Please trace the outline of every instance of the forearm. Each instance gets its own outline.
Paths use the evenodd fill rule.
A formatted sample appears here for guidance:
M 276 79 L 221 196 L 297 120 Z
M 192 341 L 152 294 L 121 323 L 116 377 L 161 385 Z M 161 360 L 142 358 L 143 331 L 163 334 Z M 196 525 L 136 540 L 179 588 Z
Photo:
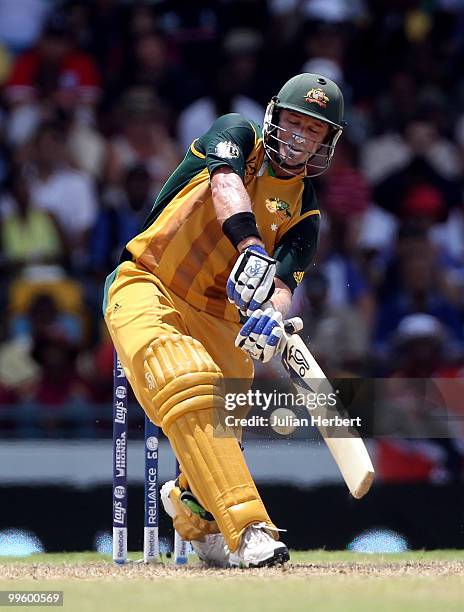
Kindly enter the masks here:
M 229 168 L 223 167 L 214 172 L 211 178 L 211 185 L 212 197 L 216 215 L 221 226 L 229 218 L 238 213 L 252 212 L 251 200 L 240 177 Z M 247 236 L 237 244 L 238 251 L 241 252 L 247 247 L 253 244 L 264 246 L 262 240 L 256 236 Z
M 241 212 L 252 212 L 251 202 L 250 198 L 240 177 L 228 167 L 224 166 L 215 171 L 211 178 L 211 185 L 212 197 L 216 214 L 219 221 L 222 225 L 224 221 L 234 214 Z
M 279 279 L 275 277 L 275 284 L 276 288 L 270 300 L 273 307 L 277 310 L 282 313 L 283 318 L 287 318 L 286 317 L 290 309 L 292 299 L 292 295 L 291 291 L 285 283 Z

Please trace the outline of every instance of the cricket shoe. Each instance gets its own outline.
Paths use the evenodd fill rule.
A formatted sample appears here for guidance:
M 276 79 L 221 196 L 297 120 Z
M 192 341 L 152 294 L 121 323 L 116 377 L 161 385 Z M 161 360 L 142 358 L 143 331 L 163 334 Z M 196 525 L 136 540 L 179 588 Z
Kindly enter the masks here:
M 286 563 L 289 559 L 289 553 L 286 545 L 279 541 L 274 540 L 266 530 L 271 529 L 264 523 L 257 523 L 249 526 L 245 531 L 238 549 L 234 553 L 230 553 L 230 564 L 232 567 L 253 568 L 280 565 Z
M 229 560 L 229 550 L 222 534 L 218 533 L 201 533 L 205 526 L 205 522 L 215 525 L 214 517 L 202 507 L 190 491 L 182 491 L 178 485 L 177 481 L 172 480 L 167 482 L 162 486 L 160 494 L 163 506 L 167 514 L 172 518 L 175 527 L 181 525 L 185 528 L 180 527 L 181 531 L 193 534 L 197 533 L 197 537 L 188 538 L 196 554 L 205 565 L 212 567 L 230 567 Z M 176 511 L 176 504 L 180 511 Z

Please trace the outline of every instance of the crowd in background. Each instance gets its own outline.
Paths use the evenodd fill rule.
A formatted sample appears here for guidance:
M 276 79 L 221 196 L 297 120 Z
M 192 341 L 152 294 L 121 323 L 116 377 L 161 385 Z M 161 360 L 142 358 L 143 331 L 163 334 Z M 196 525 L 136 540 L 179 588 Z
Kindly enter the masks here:
M 291 75 L 304 71 L 320 73 L 338 82 L 345 96 L 347 125 L 330 170 L 314 180 L 324 220 L 316 263 L 297 289 L 292 313 L 302 316 L 313 353 L 329 374 L 343 376 L 461 377 L 464 352 L 464 219 L 463 196 L 464 128 L 464 3 L 458 0 L 266 0 L 175 2 L 0 0 L 0 405 L 45 404 L 59 409 L 73 401 L 109 402 L 112 388 L 112 348 L 101 318 L 103 278 L 116 266 L 122 247 L 138 230 L 165 179 L 179 163 L 191 141 L 204 132 L 218 115 L 236 111 L 261 124 L 267 101 Z

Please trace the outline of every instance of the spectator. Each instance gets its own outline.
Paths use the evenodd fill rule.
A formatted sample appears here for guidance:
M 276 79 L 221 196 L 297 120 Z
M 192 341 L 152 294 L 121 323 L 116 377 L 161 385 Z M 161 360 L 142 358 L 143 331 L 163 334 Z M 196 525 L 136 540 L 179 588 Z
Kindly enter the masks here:
M 436 225 L 432 228 L 430 234 L 432 242 L 444 251 L 448 253 L 458 263 L 460 270 L 460 281 L 464 284 L 464 204 L 460 205 L 452 209 L 446 221 Z
M 305 0 L 303 3 L 303 9 L 307 18 L 320 20 L 329 23 L 335 23 L 339 24 L 348 22 L 362 17 L 364 10 L 364 4 L 363 0 L 355 0 L 353 3 L 346 0 Z
M 446 349 L 444 328 L 436 318 L 425 314 L 413 314 L 402 319 L 395 333 L 396 367 L 391 379 L 385 386 L 376 415 L 376 432 L 382 436 L 394 436 L 394 439 L 382 439 L 377 442 L 377 464 L 379 475 L 384 481 L 408 482 L 420 480 L 434 482 L 459 481 L 462 477 L 463 457 L 454 438 L 458 436 L 455 420 L 446 418 L 451 407 L 446 404 L 446 399 L 430 381 L 435 376 L 441 376 Z
M 337 146 L 337 152 L 326 175 L 320 178 L 322 185 L 320 198 L 324 209 L 333 221 L 345 220 L 348 218 L 353 219 L 353 224 L 359 227 L 359 222 L 368 208 L 371 198 L 370 186 L 359 168 L 357 147 L 345 137 Z
M 16 395 L 13 390 L 4 385 L 0 381 L 0 406 L 9 406 L 14 404 L 18 401 Z
M 64 232 L 70 249 L 71 263 L 75 270 L 81 269 L 86 262 L 86 252 L 87 240 L 96 217 L 97 207 L 93 186 L 90 177 L 84 173 L 72 169 L 66 158 L 64 137 L 65 133 L 62 125 L 57 123 L 47 123 L 40 126 L 33 142 L 31 171 L 33 175 L 31 182 L 31 196 L 36 206 L 54 214 Z
M 8 47 L 12 52 L 16 53 L 25 49 L 33 45 L 36 41 L 40 34 L 44 20 L 49 12 L 49 3 L 45 0 L 24 0 L 20 3 L 15 0 L 3 0 L 0 3 L 0 38 Z
M 433 187 L 441 193 L 448 209 L 460 201 L 459 185 L 457 181 L 460 170 L 459 158 L 457 148 L 441 135 L 437 125 L 423 116 L 407 123 L 403 135 L 394 134 L 382 136 L 367 143 L 364 147 L 364 169 L 367 177 L 375 187 L 375 200 L 385 209 L 402 216 L 405 201 L 417 187 Z
M 164 120 L 164 112 L 154 94 L 148 88 L 135 88 L 128 91 L 125 95 L 122 102 L 121 132 L 113 138 L 109 144 L 107 156 L 106 179 L 110 185 L 121 185 L 128 169 L 136 164 L 144 164 L 151 176 L 151 194 L 153 198 L 157 195 L 161 187 L 178 163 L 179 157 L 176 145 L 169 135 Z
M 343 308 L 353 306 L 367 323 L 369 331 L 374 317 L 375 303 L 373 294 L 367 283 L 355 258 L 356 248 L 356 237 L 357 227 L 352 218 L 338 218 L 332 220 L 322 227 L 320 242 L 318 267 L 327 277 L 329 283 L 328 300 L 331 306 Z
M 0 241 L 3 253 L 3 268 L 11 274 L 20 274 L 29 266 L 48 265 L 53 264 L 61 266 L 65 264 L 66 254 L 65 242 L 61 229 L 52 214 L 33 205 L 25 167 L 12 168 L 7 184 L 6 194 L 2 201 L 4 213 L 1 226 Z
M 60 113 L 61 117 L 67 120 L 65 139 L 66 139 L 66 152 L 69 157 L 71 165 L 89 175 L 96 180 L 101 180 L 104 170 L 106 150 L 106 142 L 103 136 L 97 129 L 93 121 L 88 120 L 82 121 L 78 113 Z
M 458 309 L 448 300 L 443 290 L 442 271 L 438 268 L 430 242 L 419 234 L 402 241 L 399 251 L 399 256 L 396 263 L 398 275 L 395 282 L 391 273 L 389 277 L 389 288 L 384 291 L 384 299 L 380 305 L 376 324 L 375 337 L 375 348 L 381 354 L 386 355 L 391 348 L 394 333 L 402 319 L 409 314 L 420 313 L 426 313 L 437 318 L 447 332 L 452 342 L 447 347 L 455 355 L 461 353 L 463 349 L 463 330 Z
M 113 383 L 114 349 L 112 341 L 105 326 L 102 323 L 101 328 L 100 340 L 97 345 L 79 356 L 79 370 L 85 383 L 91 394 L 92 401 L 98 403 L 108 403 L 112 400 Z
M 135 41 L 139 38 L 151 33 L 156 28 L 157 22 L 156 16 L 152 6 L 147 3 L 141 2 L 143 3 L 137 3 L 131 10 L 129 18 L 129 33 Z
M 337 375 L 344 371 L 360 372 L 368 351 L 368 330 L 366 322 L 355 308 L 351 306 L 339 307 L 330 305 L 328 301 L 328 293 L 329 285 L 326 277 L 321 272 L 312 272 L 303 279 L 296 292 L 290 316 L 301 316 L 304 326 L 301 336 L 310 344 L 312 352 L 327 375 Z
M 31 400 L 49 407 L 61 408 L 74 400 L 89 399 L 90 394 L 85 383 L 79 374 L 76 365 L 78 353 L 76 345 L 60 332 L 55 330 L 50 330 L 45 334 L 37 335 L 34 339 L 32 356 L 41 369 L 40 378 L 32 393 Z
M 29 399 L 38 382 L 40 375 L 40 369 L 38 365 L 32 358 L 30 352 L 31 347 L 29 342 L 17 340 L 6 341 L 0 344 L 0 405 L 17 404 Z
M 151 186 L 149 174 L 144 165 L 137 165 L 128 169 L 121 189 L 107 190 L 102 207 L 99 213 L 92 235 L 90 255 L 90 262 L 98 278 L 102 278 L 115 268 L 119 260 L 121 253 L 127 242 L 137 234 L 142 224 L 153 205 L 153 201 L 150 194 Z
M 117 95 L 129 88 L 143 87 L 153 92 L 157 96 L 166 109 L 179 111 L 186 103 L 186 90 L 185 75 L 175 68 L 174 63 L 170 57 L 168 48 L 165 39 L 162 34 L 154 31 L 150 31 L 138 36 L 134 39 L 132 52 L 128 54 L 122 74 L 117 87 Z
M 213 78 L 213 86 L 211 94 L 200 98 L 191 104 L 180 114 L 177 127 L 178 135 L 183 151 L 186 151 L 193 141 L 206 131 L 218 116 L 232 112 L 240 113 L 258 124 L 262 123 L 264 112 L 263 107 L 247 95 L 247 88 L 251 86 L 252 79 L 256 74 L 255 69 L 256 65 L 253 55 L 257 50 L 242 54 L 238 53 L 233 40 L 232 50 L 226 62 L 217 71 Z M 243 69 L 244 64 L 243 77 L 239 76 L 239 70 Z
M 394 72 L 389 80 L 389 86 L 381 91 L 376 101 L 372 118 L 373 122 L 380 126 L 385 138 L 376 138 L 367 146 L 371 147 L 374 154 L 378 148 L 381 153 L 383 146 L 391 146 L 396 149 L 395 144 L 399 137 L 399 131 L 417 112 L 419 93 L 418 84 L 414 74 L 404 66 Z M 376 159 L 370 160 L 368 154 L 365 159 L 370 178 L 377 183 L 378 177 L 370 174 L 379 172 L 382 179 L 383 169 L 380 156 Z M 389 159 L 384 158 L 385 168 L 389 167 Z M 402 161 L 402 154 L 397 158 Z M 402 103 L 398 104 L 399 99 Z M 396 135 L 391 137 L 392 133 Z
M 90 57 L 74 48 L 69 33 L 67 17 L 64 13 L 53 13 L 46 23 L 41 37 L 36 47 L 23 53 L 17 58 L 5 90 L 6 101 L 12 106 L 8 132 L 10 144 L 16 145 L 25 143 L 44 116 L 45 106 L 57 106 L 66 110 L 78 110 L 82 113 L 86 110 L 91 113 L 100 96 L 100 78 L 95 65 Z
M 261 102 L 267 104 L 268 100 L 268 95 L 264 94 L 260 85 L 258 76 L 263 72 L 263 68 L 259 63 L 260 55 L 263 43 L 262 35 L 258 31 L 251 28 L 243 27 L 238 27 L 230 30 L 225 37 L 222 46 L 222 51 L 221 58 L 231 79 L 235 93 L 240 94 Z
M 254 3 L 246 2 L 246 11 L 238 11 L 235 4 L 229 8 L 229 3 L 220 3 L 208 0 L 204 2 L 194 4 L 186 2 L 174 4 L 169 2 L 158 3 L 155 8 L 157 25 L 163 30 L 170 44 L 176 51 L 182 59 L 182 67 L 186 74 L 186 78 L 190 82 L 190 74 L 195 73 L 194 80 L 202 84 L 208 83 L 208 71 L 205 72 L 204 67 L 205 58 L 208 58 L 209 66 L 216 66 L 219 43 L 222 33 L 220 25 L 220 12 L 224 13 L 224 19 L 223 30 L 231 27 L 231 17 L 236 16 L 241 23 L 253 8 Z M 136 30 L 132 25 L 132 31 L 135 36 L 141 31 L 140 25 L 142 21 L 140 18 L 141 6 L 133 14 L 138 17 L 138 26 Z M 149 19 L 145 16 L 144 20 L 145 31 L 154 27 L 149 23 Z
M 403 201 L 402 210 L 402 217 L 419 228 L 423 228 L 427 231 L 435 224 L 446 217 L 446 205 L 444 199 L 440 190 L 432 185 L 424 183 L 420 183 L 409 189 L 406 196 Z
M 356 249 L 358 253 L 357 260 L 361 271 L 367 281 L 370 288 L 378 293 L 383 281 L 389 256 L 394 251 L 398 229 L 398 222 L 397 218 L 372 202 L 367 209 L 360 220 L 357 229 Z
M 311 72 L 325 76 L 336 81 L 342 91 L 346 101 L 350 101 L 351 97 L 350 92 L 350 88 L 346 81 L 343 68 L 343 59 L 347 44 L 347 31 L 340 23 L 344 18 L 331 20 L 322 20 L 318 21 L 310 20 L 304 24 L 303 43 L 305 58 L 302 68 L 302 72 Z M 325 2 L 320 2 L 321 5 L 329 5 Z
M 436 225 L 429 228 L 433 214 L 422 216 L 413 216 L 411 220 L 398 226 L 397 239 L 397 244 L 385 250 L 384 257 L 385 271 L 384 282 L 380 289 L 380 297 L 385 297 L 400 289 L 401 284 L 399 269 L 401 260 L 405 260 L 417 253 L 422 251 L 430 254 L 435 266 L 441 269 L 440 281 L 443 291 L 449 296 L 454 296 L 462 284 L 460 273 L 462 269 L 459 258 L 454 256 L 449 244 L 441 242 L 437 239 L 443 226 Z M 452 301 L 457 301 L 455 297 L 451 297 Z M 433 208 L 429 209 L 433 212 Z
M 73 314 L 59 310 L 56 302 L 50 294 L 42 294 L 38 293 L 33 299 L 28 309 L 27 313 L 14 315 L 10 320 L 9 329 L 9 335 L 11 339 L 23 339 L 31 341 L 35 337 L 47 336 L 49 333 L 61 335 L 77 346 L 81 346 L 83 342 L 83 335 L 82 322 Z
M 445 344 L 446 332 L 438 319 L 430 315 L 421 313 L 408 315 L 400 321 L 394 335 L 394 349 L 398 357 L 395 363 L 393 377 L 402 378 L 430 378 L 445 361 Z
M 76 46 L 90 55 L 96 61 L 100 73 L 106 87 L 116 78 L 120 75 L 124 56 L 123 37 L 125 32 L 126 14 L 125 7 L 117 0 L 98 0 L 94 3 L 87 0 L 70 0 L 66 9 L 69 17 L 69 23 L 70 33 Z

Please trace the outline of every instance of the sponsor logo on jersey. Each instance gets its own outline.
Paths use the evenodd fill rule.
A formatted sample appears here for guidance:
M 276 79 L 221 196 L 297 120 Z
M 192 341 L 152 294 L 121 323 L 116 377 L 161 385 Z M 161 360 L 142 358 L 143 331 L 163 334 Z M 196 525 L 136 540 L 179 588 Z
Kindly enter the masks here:
M 266 199 L 265 204 L 268 211 L 274 214 L 276 214 L 279 219 L 283 221 L 291 217 L 290 209 L 290 205 L 284 201 L 279 199 L 278 197 Z
M 307 92 L 305 97 L 305 101 L 309 103 L 315 103 L 321 107 L 326 108 L 328 101 L 329 103 L 329 98 L 323 90 L 319 88 L 313 88 Z
M 232 159 L 240 157 L 240 151 L 237 145 L 229 141 L 222 141 L 217 144 L 215 148 L 215 154 L 219 157 L 225 159 Z

